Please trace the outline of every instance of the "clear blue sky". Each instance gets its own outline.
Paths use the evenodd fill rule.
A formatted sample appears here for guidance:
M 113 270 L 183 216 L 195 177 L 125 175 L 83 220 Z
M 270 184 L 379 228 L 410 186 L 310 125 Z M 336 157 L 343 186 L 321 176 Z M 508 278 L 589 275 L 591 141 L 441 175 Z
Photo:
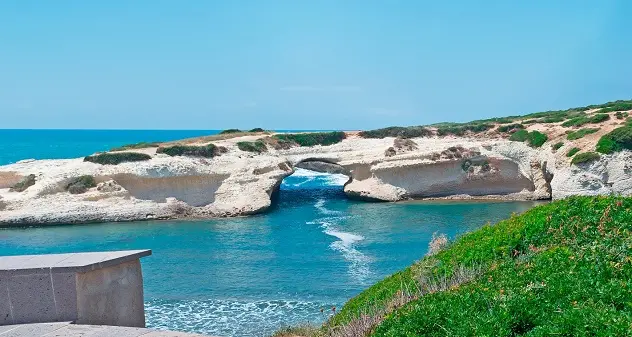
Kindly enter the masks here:
M 272 1 L 170 1 L 0 0 L 0 128 L 214 129 L 263 127 L 278 129 L 359 129 L 398 125 L 414 125 L 445 121 L 459 121 L 572 107 L 632 97 L 632 0 L 450 1 L 376 1 L 366 0 Z

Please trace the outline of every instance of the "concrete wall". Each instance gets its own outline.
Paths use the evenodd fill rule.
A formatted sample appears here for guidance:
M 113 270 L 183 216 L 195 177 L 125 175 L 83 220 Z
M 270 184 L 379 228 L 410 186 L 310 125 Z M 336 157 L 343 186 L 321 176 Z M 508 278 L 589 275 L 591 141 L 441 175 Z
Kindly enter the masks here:
M 143 296 L 143 283 L 140 260 L 137 260 L 84 273 L 78 273 L 76 277 L 77 309 L 78 315 L 76 324 L 104 325 L 111 325 L 135 327 L 145 327 L 145 322 Z

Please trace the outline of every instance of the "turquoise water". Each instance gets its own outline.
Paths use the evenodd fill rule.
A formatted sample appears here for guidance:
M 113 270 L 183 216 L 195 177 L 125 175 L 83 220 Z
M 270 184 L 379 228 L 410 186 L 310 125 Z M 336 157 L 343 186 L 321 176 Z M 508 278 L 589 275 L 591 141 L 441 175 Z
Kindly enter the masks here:
M 198 221 L 175 221 L 120 223 L 10 229 L 0 230 L 0 255 L 152 248 L 153 255 L 143 259 L 147 323 L 151 327 L 227 336 L 264 336 L 285 325 L 306 322 L 318 323 L 324 319 L 321 308 L 339 307 L 347 300 L 381 278 L 407 266 L 424 255 L 433 232 L 438 232 L 453 237 L 489 222 L 495 222 L 515 212 L 522 212 L 533 206 L 531 202 L 493 203 L 366 203 L 347 200 L 341 190 L 345 178 L 301 170 L 284 181 L 278 205 L 268 214 L 249 217 Z M 95 151 L 100 142 L 90 141 L 90 145 L 81 144 L 82 137 L 76 135 L 66 138 L 69 156 L 76 156 Z M 17 153 L 4 154 L 4 158 L 38 157 L 37 151 L 24 142 L 21 147 L 28 155 Z M 125 131 L 135 136 L 116 142 L 113 135 L 107 135 L 114 145 L 145 140 L 131 131 Z M 5 151 L 13 147 L 3 139 Z

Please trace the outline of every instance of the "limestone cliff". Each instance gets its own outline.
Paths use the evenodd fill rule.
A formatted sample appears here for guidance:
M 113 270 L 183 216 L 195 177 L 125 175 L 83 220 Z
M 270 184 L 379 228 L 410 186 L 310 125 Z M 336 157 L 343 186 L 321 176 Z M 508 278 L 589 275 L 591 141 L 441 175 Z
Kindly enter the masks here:
M 575 141 L 566 141 L 566 131 L 557 123 L 530 123 L 526 130 L 537 130 L 548 135 L 548 141 L 538 148 L 523 142 L 509 140 L 507 134 L 491 130 L 476 134 L 467 132 L 460 136 L 443 135 L 431 128 L 433 133 L 415 137 L 364 138 L 357 132 L 345 132 L 343 140 L 330 145 L 298 146 L 262 133 L 239 135 L 231 137 L 208 137 L 178 142 L 189 145 L 203 145 L 212 143 L 223 150 L 211 158 L 183 155 L 170 156 L 156 147 L 122 151 L 145 154 L 148 160 L 110 165 L 104 165 L 78 159 L 56 160 L 27 160 L 0 167 L 0 224 L 36 224 L 233 216 L 257 213 L 269 208 L 282 180 L 297 167 L 323 172 L 347 174 L 350 180 L 344 185 L 344 192 L 351 197 L 369 200 L 392 201 L 416 198 L 492 198 L 524 200 L 562 198 L 570 195 L 617 194 L 632 194 L 632 153 L 627 150 L 604 156 L 590 163 L 571 165 L 566 153 L 573 147 L 584 149 L 594 148 L 599 137 L 622 123 L 614 117 L 599 124 L 600 130 Z M 68 186 L 76 177 L 91 176 L 96 183 L 84 193 L 70 193 Z M 34 175 L 34 183 L 19 191 L 13 186 Z M 562 139 L 564 144 L 552 146 Z

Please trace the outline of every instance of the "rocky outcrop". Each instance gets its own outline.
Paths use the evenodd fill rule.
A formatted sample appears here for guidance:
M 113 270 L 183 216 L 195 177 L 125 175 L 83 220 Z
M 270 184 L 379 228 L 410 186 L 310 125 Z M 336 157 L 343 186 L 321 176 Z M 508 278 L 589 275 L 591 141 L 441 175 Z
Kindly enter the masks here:
M 571 165 L 562 150 L 553 151 L 549 145 L 538 148 L 500 138 L 492 139 L 468 137 L 437 137 L 365 139 L 350 132 L 344 141 L 330 146 L 294 147 L 268 147 L 266 152 L 256 153 L 241 151 L 236 143 L 258 139 L 247 136 L 213 141 L 227 150 L 213 158 L 170 156 L 152 148 L 137 150 L 151 156 L 150 160 L 112 165 L 97 164 L 80 159 L 24 161 L 0 167 L 0 225 L 35 224 L 156 219 L 237 216 L 267 211 L 283 179 L 298 167 L 321 172 L 346 174 L 350 179 L 344 186 L 344 192 L 351 197 L 368 200 L 393 201 L 415 198 L 461 198 L 538 199 L 561 198 L 571 195 L 615 194 L 632 194 L 632 153 L 626 152 L 605 156 L 592 164 Z M 96 184 L 81 194 L 70 194 L 66 188 L 68 183 L 80 176 L 92 176 Z M 22 191 L 11 190 L 12 186 L 31 174 L 35 177 L 35 183 Z

